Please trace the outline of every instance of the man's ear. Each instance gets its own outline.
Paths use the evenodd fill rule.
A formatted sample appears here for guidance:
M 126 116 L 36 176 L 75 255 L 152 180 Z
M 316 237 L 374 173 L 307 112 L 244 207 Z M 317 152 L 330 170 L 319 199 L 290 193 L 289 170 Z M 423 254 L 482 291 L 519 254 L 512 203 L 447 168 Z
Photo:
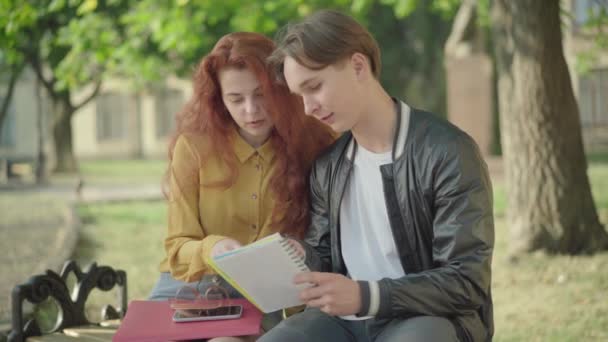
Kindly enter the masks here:
M 370 72 L 370 65 L 367 56 L 359 52 L 355 52 L 351 57 L 351 63 L 355 71 L 357 78 L 361 80 L 367 78 Z

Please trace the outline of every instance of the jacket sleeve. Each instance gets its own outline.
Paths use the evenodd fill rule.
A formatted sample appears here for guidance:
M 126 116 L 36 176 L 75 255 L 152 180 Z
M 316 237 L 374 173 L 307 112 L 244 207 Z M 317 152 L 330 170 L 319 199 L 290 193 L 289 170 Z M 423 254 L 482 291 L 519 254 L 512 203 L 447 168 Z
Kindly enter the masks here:
M 486 166 L 480 155 L 477 147 L 470 137 L 464 135 L 458 137 L 451 143 L 438 146 L 432 164 L 425 172 L 431 172 L 433 183 L 433 230 L 432 255 L 435 268 L 418 273 L 406 275 L 398 279 L 383 279 L 379 281 L 380 295 L 380 305 L 377 317 L 411 316 L 418 315 L 450 316 L 469 313 L 480 308 L 487 301 L 490 291 L 491 265 L 494 240 L 492 190 Z
M 327 177 L 320 177 L 319 172 L 327 172 L 327 170 L 321 171 L 317 163 L 315 163 L 310 174 L 310 225 L 305 238 L 302 244 L 306 252 L 306 264 L 312 271 L 331 272 L 331 241 L 329 225 L 329 194 L 328 190 L 324 188 L 320 182 L 320 179 L 327 179 Z

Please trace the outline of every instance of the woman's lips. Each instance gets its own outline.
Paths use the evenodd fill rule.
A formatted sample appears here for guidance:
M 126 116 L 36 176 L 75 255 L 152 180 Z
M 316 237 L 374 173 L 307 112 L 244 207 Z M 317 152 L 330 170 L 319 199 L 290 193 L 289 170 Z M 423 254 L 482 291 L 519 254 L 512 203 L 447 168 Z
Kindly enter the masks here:
M 256 128 L 262 126 L 264 124 L 265 120 L 263 119 L 260 120 L 252 121 L 246 124 L 248 125 L 248 126 Z

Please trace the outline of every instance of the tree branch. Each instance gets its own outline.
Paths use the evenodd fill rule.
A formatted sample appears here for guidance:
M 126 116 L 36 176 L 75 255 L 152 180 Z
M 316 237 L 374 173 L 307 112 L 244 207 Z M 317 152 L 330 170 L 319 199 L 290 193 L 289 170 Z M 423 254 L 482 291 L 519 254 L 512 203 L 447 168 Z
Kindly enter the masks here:
M 92 100 L 92 99 L 96 97 L 100 90 L 102 82 L 101 78 L 96 81 L 95 87 L 92 93 L 81 102 L 81 103 L 74 106 L 74 112 L 79 110 L 82 107 Z
M 40 62 L 37 52 L 27 51 L 21 51 L 26 57 L 33 69 L 38 78 L 45 87 L 50 94 L 55 94 L 54 86 L 55 80 L 53 76 L 50 80 L 45 79 L 43 74 L 42 65 Z
M 476 23 L 475 22 L 477 5 L 475 0 L 464 0 L 458 10 L 454 19 L 452 29 L 446 42 L 444 50 L 446 55 L 455 57 L 468 54 L 471 52 L 474 43 L 474 37 L 471 37 L 472 31 L 474 31 Z

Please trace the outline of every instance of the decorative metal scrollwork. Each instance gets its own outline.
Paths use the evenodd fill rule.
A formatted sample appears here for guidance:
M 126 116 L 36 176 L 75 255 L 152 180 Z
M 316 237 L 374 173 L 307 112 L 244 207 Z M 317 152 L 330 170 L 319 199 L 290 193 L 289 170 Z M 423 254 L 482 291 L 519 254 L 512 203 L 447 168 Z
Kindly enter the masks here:
M 106 306 L 103 310 L 105 319 L 115 319 L 124 317 L 127 306 L 127 284 L 126 273 L 121 270 L 116 270 L 107 266 L 98 266 L 94 262 L 83 272 L 74 260 L 70 260 L 65 263 L 60 275 L 51 270 L 47 270 L 45 274 L 32 276 L 26 283 L 14 287 L 12 293 L 12 329 L 8 337 L 8 342 L 23 342 L 27 337 L 42 335 L 41 330 L 35 319 L 29 319 L 23 324 L 23 305 L 25 300 L 38 305 L 50 297 L 55 299 L 59 305 L 60 309 L 57 325 L 48 333 L 60 331 L 69 327 L 91 324 L 87 319 L 85 313 L 85 303 L 91 291 L 97 288 L 103 291 L 108 291 L 117 286 L 119 287 L 119 308 L 115 309 L 111 306 Z M 75 275 L 77 280 L 71 295 L 67 283 L 67 279 L 70 273 Z

